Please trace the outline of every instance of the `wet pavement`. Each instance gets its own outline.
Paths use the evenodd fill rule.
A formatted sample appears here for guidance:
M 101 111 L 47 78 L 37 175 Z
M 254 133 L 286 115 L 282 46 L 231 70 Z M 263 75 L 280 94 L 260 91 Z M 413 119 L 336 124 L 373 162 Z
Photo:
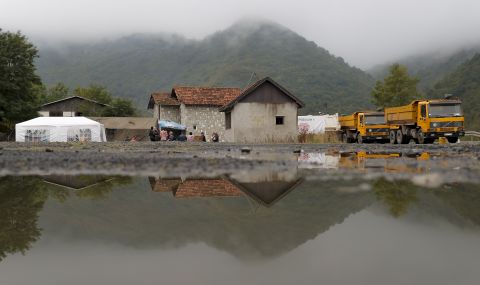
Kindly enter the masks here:
M 25 149 L 13 144 L 2 145 L 0 188 L 0 284 L 303 284 L 478 284 L 480 277 L 477 267 L 480 257 L 480 173 L 479 146 L 464 144 L 445 146 L 393 146 L 305 145 L 249 146 L 221 145 L 182 145 L 166 144 L 156 150 L 150 144 L 106 146 L 51 145 Z M 147 166 L 156 165 L 154 170 L 141 165 L 142 158 Z M 21 155 L 27 162 L 14 162 Z

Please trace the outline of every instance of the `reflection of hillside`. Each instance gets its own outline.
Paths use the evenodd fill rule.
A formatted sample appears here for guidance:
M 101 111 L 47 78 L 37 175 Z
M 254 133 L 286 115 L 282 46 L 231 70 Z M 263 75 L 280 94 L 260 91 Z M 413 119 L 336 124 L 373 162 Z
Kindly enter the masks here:
M 478 226 L 480 226 L 480 187 L 479 185 L 464 183 L 466 184 L 454 184 L 446 185 L 441 189 L 434 192 L 435 196 L 439 197 L 445 204 L 452 208 L 461 216 L 472 222 Z
M 214 197 L 198 199 L 179 199 L 169 193 L 161 193 L 150 191 L 150 186 L 146 179 L 136 179 L 133 187 L 111 192 L 108 199 L 91 202 L 73 197 L 64 204 L 50 203 L 43 213 L 42 225 L 48 234 L 56 236 L 66 234 L 66 238 L 74 240 L 102 240 L 109 243 L 119 243 L 131 246 L 144 248 L 181 246 L 193 242 L 203 242 L 242 258 L 264 258 L 285 253 L 324 232 L 332 226 L 343 222 L 346 217 L 363 209 L 372 202 L 372 195 L 367 192 L 348 193 L 335 191 L 338 182 L 304 182 L 269 208 L 257 206 L 244 196 L 239 198 L 230 198 Z M 60 230 L 57 224 L 63 224 Z M 350 184 L 355 187 L 354 180 Z

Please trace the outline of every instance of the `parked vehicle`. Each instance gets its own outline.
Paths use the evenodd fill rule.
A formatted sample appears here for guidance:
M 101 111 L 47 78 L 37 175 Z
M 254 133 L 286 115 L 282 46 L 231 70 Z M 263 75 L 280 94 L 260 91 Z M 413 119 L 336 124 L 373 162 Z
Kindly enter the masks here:
M 385 117 L 383 112 L 364 111 L 366 112 L 357 112 L 347 116 L 340 116 L 339 121 L 342 133 L 342 138 L 343 142 L 348 143 L 359 142 L 357 143 L 379 142 L 381 143 L 388 142 L 389 138 L 389 126 L 385 124 Z
M 416 100 L 409 104 L 404 106 L 385 108 L 385 116 L 386 122 L 389 127 L 389 141 L 393 144 L 404 144 L 409 143 L 412 139 L 416 142 L 422 144 L 430 144 L 440 137 L 446 137 L 449 142 L 453 143 L 457 142 L 460 137 L 465 135 L 464 128 L 464 118 L 461 106 L 461 101 L 449 99 L 439 99 L 435 100 Z

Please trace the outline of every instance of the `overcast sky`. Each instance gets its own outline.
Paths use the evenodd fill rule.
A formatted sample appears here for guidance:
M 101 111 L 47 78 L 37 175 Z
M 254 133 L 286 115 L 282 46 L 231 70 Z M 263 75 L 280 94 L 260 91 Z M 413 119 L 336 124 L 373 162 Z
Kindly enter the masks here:
M 330 51 L 337 56 L 341 56 L 350 64 L 363 68 L 413 54 L 423 53 L 433 49 L 441 49 L 480 43 L 480 1 L 474 0 L 276 0 L 87 0 L 0 0 L 0 28 L 12 31 L 19 30 L 34 39 L 62 40 L 110 38 L 137 32 L 174 32 L 190 38 L 201 38 L 216 31 L 225 29 L 236 21 L 246 17 L 260 17 L 280 23 Z

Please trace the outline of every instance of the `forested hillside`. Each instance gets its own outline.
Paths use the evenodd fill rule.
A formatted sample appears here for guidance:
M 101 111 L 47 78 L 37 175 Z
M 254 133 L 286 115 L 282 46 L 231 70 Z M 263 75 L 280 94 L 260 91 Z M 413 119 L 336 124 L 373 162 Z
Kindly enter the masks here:
M 306 106 L 301 113 L 331 112 L 348 112 L 363 108 L 370 107 L 370 91 L 374 82 L 372 77 L 359 69 L 350 66 L 341 58 L 333 56 L 329 52 L 295 33 L 277 24 L 268 22 L 248 22 L 242 21 L 225 30 L 214 34 L 202 40 L 189 40 L 179 36 L 167 35 L 134 35 L 111 41 L 98 42 L 94 44 L 70 45 L 55 49 L 40 47 L 40 57 L 37 63 L 39 73 L 44 83 L 51 84 L 62 82 L 70 87 L 85 86 L 92 83 L 106 86 L 114 95 L 134 100 L 141 108 L 146 107 L 149 93 L 156 90 L 168 90 L 174 85 L 198 85 L 246 87 L 252 74 L 256 73 L 256 79 L 269 75 L 304 101 Z
M 475 53 L 480 51 L 480 47 L 476 48 L 468 48 L 459 50 L 455 52 L 445 53 L 433 52 L 426 54 L 413 56 L 398 60 L 397 63 L 398 63 L 407 67 L 410 74 L 420 79 L 419 86 L 422 91 L 428 90 L 430 88 L 445 76 L 454 71 L 459 66 L 473 57 Z M 377 79 L 383 79 L 388 73 L 389 64 L 385 64 L 383 65 L 379 65 L 368 71 L 371 75 Z
M 480 54 L 476 54 L 473 58 L 459 66 L 456 70 L 437 83 L 427 94 L 431 97 L 441 97 L 445 94 L 451 94 L 462 99 L 466 118 L 467 129 L 476 130 L 480 130 Z

